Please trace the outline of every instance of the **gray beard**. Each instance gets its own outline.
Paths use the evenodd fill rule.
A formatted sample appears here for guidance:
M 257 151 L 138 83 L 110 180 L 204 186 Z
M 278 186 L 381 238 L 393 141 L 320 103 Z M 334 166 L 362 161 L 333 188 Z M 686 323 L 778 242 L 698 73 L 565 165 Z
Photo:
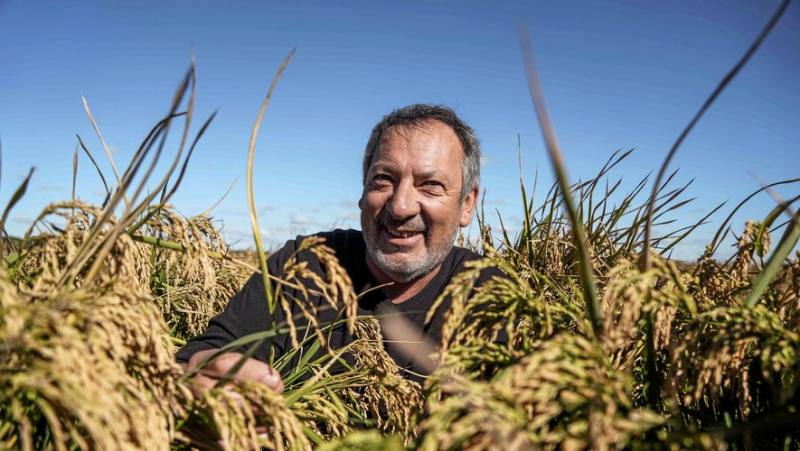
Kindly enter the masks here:
M 436 266 L 442 262 L 449 252 L 449 250 L 441 256 L 428 254 L 424 260 L 415 265 L 400 264 L 388 261 L 387 254 L 394 252 L 386 252 L 378 248 L 367 244 L 367 249 L 374 263 L 388 276 L 397 282 L 403 283 L 412 281 L 425 275 L 432 271 Z
M 449 240 L 439 248 L 433 248 L 426 247 L 427 252 L 419 261 L 408 264 L 390 261 L 388 257 L 392 254 L 397 253 L 403 253 L 404 248 L 387 243 L 382 247 L 377 242 L 377 237 L 365 237 L 365 241 L 368 252 L 373 261 L 379 269 L 396 282 L 404 283 L 412 281 L 421 277 L 431 272 L 440 264 L 441 264 L 450 252 L 458 232 L 458 225 L 453 230 Z

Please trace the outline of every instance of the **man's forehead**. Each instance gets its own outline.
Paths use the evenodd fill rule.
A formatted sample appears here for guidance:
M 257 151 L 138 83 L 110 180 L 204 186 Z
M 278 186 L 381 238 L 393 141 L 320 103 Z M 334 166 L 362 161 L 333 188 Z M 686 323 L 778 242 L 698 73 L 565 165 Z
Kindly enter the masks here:
M 455 136 L 458 140 L 458 137 L 454 130 L 448 125 L 436 119 L 423 119 L 413 122 L 397 124 L 390 127 L 384 132 L 381 138 L 381 144 L 391 137 L 399 137 L 407 139 L 411 139 L 415 134 L 420 132 L 435 135 L 439 135 L 443 138 L 450 136 Z
M 459 138 L 449 125 L 437 120 L 427 120 L 426 124 L 416 123 L 412 126 L 404 124 L 391 127 L 384 135 L 374 154 L 370 168 L 370 172 L 398 173 L 397 163 L 407 164 L 413 162 L 415 176 L 426 178 L 441 177 L 460 173 L 463 154 L 463 147 Z M 407 148 L 415 152 L 413 159 L 408 160 Z

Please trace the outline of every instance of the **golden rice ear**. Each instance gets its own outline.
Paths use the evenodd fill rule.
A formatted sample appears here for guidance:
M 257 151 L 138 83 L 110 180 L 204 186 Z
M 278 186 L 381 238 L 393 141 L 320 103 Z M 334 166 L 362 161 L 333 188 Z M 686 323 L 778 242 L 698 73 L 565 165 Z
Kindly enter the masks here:
M 577 449 L 608 449 L 622 447 L 665 425 L 666 418 L 645 409 L 634 409 L 629 390 L 630 384 L 629 376 L 613 369 L 602 347 L 585 338 L 566 332 L 541 342 L 526 356 L 500 373 L 490 381 L 475 381 L 444 370 L 435 374 L 433 388 L 443 396 L 428 404 L 429 415 L 420 425 L 420 444 L 422 449 L 452 449 L 461 443 L 470 443 L 469 448 L 501 450 L 513 445 L 516 449 L 555 448 L 568 443 Z
M 320 308 L 331 308 L 340 311 L 347 323 L 349 332 L 353 333 L 357 313 L 358 301 L 350 277 L 338 261 L 333 250 L 324 245 L 324 239 L 317 236 L 310 236 L 302 241 L 292 257 L 287 260 L 279 277 L 271 276 L 276 283 L 275 296 L 279 307 L 283 309 L 293 346 L 298 347 L 299 343 L 293 308 L 295 306 L 300 309 L 300 314 L 308 321 L 312 332 L 316 334 L 322 345 L 326 347 L 326 337 L 323 329 L 329 325 L 319 323 L 317 314 Z M 316 256 L 325 272 L 325 277 L 309 269 L 306 262 L 298 262 L 297 255 L 306 250 Z M 298 294 L 291 299 L 287 297 L 282 287 L 290 287 Z M 318 295 L 325 305 L 321 306 L 311 301 Z
M 377 421 L 377 426 L 385 432 L 400 434 L 408 443 L 416 434 L 416 418 L 422 407 L 422 395 L 420 385 L 402 377 L 395 361 L 385 350 L 379 324 L 376 318 L 363 318 L 355 322 L 354 335 L 357 339 L 352 352 L 356 367 L 364 371 L 367 383 L 362 395 L 363 407 L 370 412 Z M 381 407 L 385 408 L 387 415 L 385 420 L 380 416 Z
M 0 287 L 0 340 L 7 345 L 0 355 L 0 372 L 14 371 L 14 378 L 0 378 L 0 390 L 11 403 L 10 417 L 4 417 L 7 422 L 4 437 L 15 436 L 24 446 L 39 442 L 42 436 L 49 436 L 53 447 L 60 449 L 72 447 L 114 449 L 163 447 L 174 438 L 175 420 L 184 414 L 181 401 L 187 394 L 178 381 L 182 372 L 175 362 L 167 331 L 160 314 L 147 297 L 118 285 L 114 291 L 70 289 L 52 292 L 43 297 L 27 295 L 4 281 Z
M 796 350 L 800 344 L 800 334 L 795 330 L 789 329 L 779 313 L 768 310 L 763 306 L 752 308 L 736 306 L 732 307 L 719 307 L 702 313 L 686 325 L 685 331 L 676 343 L 670 357 L 675 368 L 674 389 L 680 404 L 700 409 L 729 404 L 735 405 L 737 418 L 746 419 L 764 407 L 757 404 L 763 403 L 765 393 L 781 393 L 793 388 L 793 382 L 786 380 L 786 375 L 794 373 L 798 361 Z M 789 400 L 783 397 L 772 401 L 776 403 L 776 408 L 781 408 Z
M 295 414 L 286 406 L 284 398 L 264 385 L 246 381 L 241 381 L 221 389 L 216 389 L 202 393 L 194 402 L 192 415 L 182 429 L 184 435 L 180 438 L 190 445 L 202 448 L 209 446 L 227 449 L 251 449 L 263 447 L 276 450 L 298 449 L 303 450 L 312 450 L 311 444 L 303 430 L 304 426 Z
M 39 291 L 62 289 L 62 282 L 71 265 L 79 256 L 80 249 L 90 240 L 102 241 L 112 228 L 116 227 L 116 220 L 113 214 L 109 214 L 101 209 L 78 201 L 52 204 L 46 207 L 23 239 L 26 244 L 25 251 L 21 253 L 18 270 L 15 274 L 20 283 L 26 284 Z M 146 292 L 149 279 L 148 260 L 149 248 L 134 242 L 127 236 L 121 236 L 113 242 L 100 274 L 89 286 L 85 286 L 86 269 L 78 274 L 72 285 L 88 288 L 108 286 L 119 283 L 138 287 Z M 106 221 L 91 235 L 89 231 L 100 216 L 106 216 Z M 47 225 L 63 220 L 67 224 L 63 229 L 56 229 Z M 34 230 L 43 225 L 47 228 L 43 233 L 34 236 Z
M 696 313 L 696 307 L 675 264 L 664 260 L 656 256 L 649 271 L 642 273 L 634 262 L 624 262 L 607 273 L 607 282 L 601 303 L 605 316 L 603 345 L 617 368 L 633 369 L 637 359 L 642 359 L 645 344 L 638 338 L 648 326 L 647 322 L 652 320 L 653 348 L 657 351 L 664 351 L 668 345 L 676 317 L 687 319 Z
M 150 263 L 149 286 L 176 339 L 185 340 L 204 332 L 211 317 L 221 312 L 230 299 L 244 284 L 251 274 L 250 269 L 229 259 L 211 257 L 215 254 L 226 254 L 227 244 L 208 217 L 202 216 L 186 218 L 174 212 L 170 206 L 165 206 L 145 223 L 141 232 L 143 236 L 158 237 L 161 241 L 179 244 L 183 252 L 151 246 L 146 246 Z

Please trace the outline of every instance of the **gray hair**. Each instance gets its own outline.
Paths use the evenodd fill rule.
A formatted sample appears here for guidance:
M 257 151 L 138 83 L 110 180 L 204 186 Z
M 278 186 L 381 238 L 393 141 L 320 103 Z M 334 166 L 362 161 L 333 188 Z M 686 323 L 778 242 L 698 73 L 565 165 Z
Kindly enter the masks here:
M 461 201 L 465 200 L 468 193 L 479 187 L 480 183 L 480 170 L 481 148 L 480 143 L 472 128 L 460 119 L 453 110 L 445 106 L 424 104 L 416 104 L 396 109 L 386 116 L 374 127 L 365 149 L 363 164 L 363 178 L 362 183 L 366 186 L 366 179 L 374 154 L 387 131 L 396 126 L 414 126 L 419 125 L 428 120 L 436 120 L 449 126 L 456 134 L 460 140 L 464 154 L 462 160 L 462 178 Z

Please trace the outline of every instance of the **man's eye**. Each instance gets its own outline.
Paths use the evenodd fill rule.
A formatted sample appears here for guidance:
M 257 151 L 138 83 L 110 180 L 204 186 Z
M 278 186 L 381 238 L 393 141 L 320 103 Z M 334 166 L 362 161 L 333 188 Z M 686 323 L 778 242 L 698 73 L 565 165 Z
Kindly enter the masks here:
M 391 183 L 392 181 L 391 177 L 387 175 L 383 174 L 377 174 L 372 178 L 373 183 L 382 183 L 380 184 L 387 183 Z
M 444 187 L 441 182 L 435 181 L 427 181 L 422 184 L 424 188 L 430 191 L 440 191 L 444 189 Z

